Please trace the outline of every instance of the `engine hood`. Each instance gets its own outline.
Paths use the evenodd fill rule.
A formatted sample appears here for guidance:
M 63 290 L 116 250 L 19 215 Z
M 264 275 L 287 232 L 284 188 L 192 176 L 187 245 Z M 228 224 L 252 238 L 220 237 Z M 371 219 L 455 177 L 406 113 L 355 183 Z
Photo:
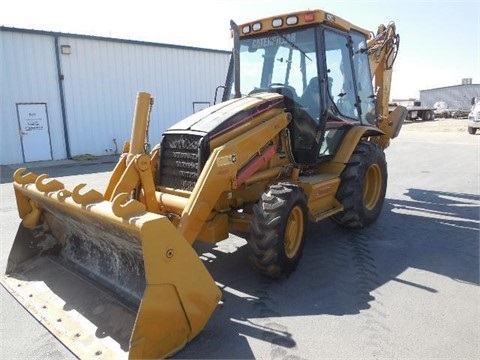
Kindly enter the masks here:
M 204 109 L 190 116 L 170 127 L 165 133 L 191 132 L 208 134 L 211 139 L 248 121 L 253 117 L 274 107 L 283 107 L 283 96 L 276 93 L 258 93 L 256 94 L 230 100 Z

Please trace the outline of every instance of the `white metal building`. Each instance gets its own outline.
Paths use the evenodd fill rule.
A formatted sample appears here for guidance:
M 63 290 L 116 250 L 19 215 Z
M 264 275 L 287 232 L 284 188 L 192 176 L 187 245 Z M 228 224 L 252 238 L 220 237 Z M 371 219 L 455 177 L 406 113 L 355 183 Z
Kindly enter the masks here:
M 472 98 L 480 98 L 480 84 L 464 83 L 465 84 L 422 90 L 420 90 L 420 100 L 423 106 L 424 105 L 432 108 L 436 101 L 443 101 L 447 103 L 450 110 L 467 110 L 471 108 L 472 104 Z
M 124 142 L 130 138 L 132 121 L 137 91 L 151 92 L 155 100 L 152 112 L 149 134 L 152 145 L 159 143 L 162 132 L 171 125 L 202 108 L 213 104 L 216 86 L 224 84 L 227 72 L 230 53 L 226 51 L 90 36 L 12 28 L 0 27 L 0 165 L 35 161 L 64 159 L 84 154 L 103 155 L 121 152 Z

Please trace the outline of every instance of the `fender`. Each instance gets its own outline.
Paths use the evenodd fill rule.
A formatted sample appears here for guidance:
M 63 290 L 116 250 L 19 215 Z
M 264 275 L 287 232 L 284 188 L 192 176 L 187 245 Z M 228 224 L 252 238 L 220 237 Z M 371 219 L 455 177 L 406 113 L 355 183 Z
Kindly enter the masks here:
M 375 136 L 381 136 L 385 133 L 374 126 L 354 126 L 349 129 L 336 152 L 332 160 L 326 163 L 320 164 L 318 168 L 321 172 L 329 173 L 335 175 L 340 176 L 353 153 L 360 140 L 365 137 Z

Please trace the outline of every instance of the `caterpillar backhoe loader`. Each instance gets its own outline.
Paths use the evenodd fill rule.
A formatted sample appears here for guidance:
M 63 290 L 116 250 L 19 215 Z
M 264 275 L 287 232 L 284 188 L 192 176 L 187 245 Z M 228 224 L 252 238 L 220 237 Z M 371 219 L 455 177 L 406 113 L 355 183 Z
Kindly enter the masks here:
M 399 132 L 406 114 L 405 108 L 399 106 L 389 115 L 388 106 L 392 69 L 399 43 L 394 24 L 381 25 L 374 34 L 329 13 L 314 10 L 276 16 L 238 25 L 231 21 L 233 52 L 222 101 L 179 122 L 165 131 L 159 144 L 151 149 L 145 144 L 153 97 L 145 92 L 138 92 L 131 135 L 104 191 L 85 189 L 83 183 L 68 191 L 60 181 L 19 168 L 14 175 L 14 187 L 21 223 L 1 282 L 31 313 L 80 358 L 152 358 L 167 357 L 177 352 L 202 331 L 221 299 L 221 292 L 192 246 L 197 240 L 212 244 L 228 238 L 230 232 L 243 232 L 248 240 L 253 265 L 269 277 L 286 277 L 296 268 L 303 251 L 307 224 L 329 218 L 345 228 L 362 228 L 372 223 L 380 214 L 386 192 L 387 170 L 384 150 Z

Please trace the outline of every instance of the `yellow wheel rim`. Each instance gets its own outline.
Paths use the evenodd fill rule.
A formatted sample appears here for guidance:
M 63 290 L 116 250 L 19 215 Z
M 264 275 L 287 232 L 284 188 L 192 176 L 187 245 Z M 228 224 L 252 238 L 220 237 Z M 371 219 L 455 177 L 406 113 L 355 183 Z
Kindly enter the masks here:
M 381 191 L 382 183 L 382 173 L 379 164 L 372 164 L 368 169 L 366 174 L 365 181 L 363 196 L 364 203 L 366 208 L 370 211 L 374 209 L 377 204 L 379 200 Z
M 295 257 L 300 247 L 303 235 L 304 229 L 304 214 L 300 206 L 295 206 L 290 213 L 287 223 L 285 233 L 285 239 L 284 243 L 286 256 L 291 259 Z

